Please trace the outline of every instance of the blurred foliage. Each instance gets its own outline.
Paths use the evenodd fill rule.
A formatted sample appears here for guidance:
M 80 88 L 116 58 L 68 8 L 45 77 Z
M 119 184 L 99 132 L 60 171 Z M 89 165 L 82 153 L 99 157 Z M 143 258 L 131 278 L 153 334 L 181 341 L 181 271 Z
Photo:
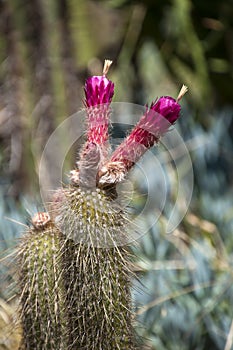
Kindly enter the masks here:
M 152 41 L 156 46 L 162 59 L 173 79 L 177 83 L 183 82 L 188 85 L 192 93 L 189 98 L 194 108 L 197 109 L 206 110 L 227 104 L 232 104 L 233 100 L 232 84 L 233 80 L 232 30 L 233 22 L 233 9 L 231 0 L 227 0 L 223 2 L 216 0 L 215 1 L 185 0 L 147 1 L 114 0 L 110 1 L 103 1 L 104 4 L 110 4 L 115 8 L 131 8 L 131 21 L 129 25 L 140 27 L 136 44 L 133 51 L 133 56 L 137 59 L 145 44 Z M 142 18 L 134 12 L 145 13 Z M 150 66 L 151 70 L 151 74 L 153 77 L 153 67 Z M 205 123 L 200 117 L 199 122 Z M 141 19 L 141 23 L 136 22 Z
M 134 249 L 138 258 L 135 268 L 139 277 L 133 292 L 134 305 L 139 323 L 137 329 L 148 348 L 160 350 L 208 350 L 229 350 L 233 348 L 233 312 L 231 306 L 233 298 L 232 280 L 233 222 L 232 178 L 233 126 L 233 8 L 231 0 L 219 1 L 184 0 L 156 1 L 151 0 L 141 1 L 122 0 L 98 1 L 50 0 L 0 1 L 0 146 L 1 200 L 0 243 L 2 254 L 0 295 L 3 300 L 13 296 L 6 288 L 6 284 L 14 283 L 9 264 L 5 262 L 5 252 L 13 247 L 23 228 L 5 217 L 24 223 L 28 213 L 33 213 L 40 204 L 38 197 L 38 166 L 43 148 L 52 131 L 69 115 L 82 108 L 82 86 L 87 75 L 100 73 L 103 59 L 107 57 L 115 61 L 110 76 L 116 87 L 115 101 L 123 101 L 141 104 L 149 103 L 161 94 L 176 96 L 182 82 L 189 86 L 189 93 L 182 102 L 182 117 L 176 126 L 185 142 L 193 161 L 194 179 L 194 191 L 189 211 L 179 227 L 172 234 L 166 234 L 165 228 L 172 200 L 172 187 L 161 219 L 155 225 L 153 209 L 144 219 L 149 231 Z M 0 310 L 0 327 L 11 313 L 4 305 L 4 313 Z M 152 171 L 150 180 L 156 187 L 161 179 Z M 7 348 L 0 332 L 0 349 Z M 73 160 L 70 156 L 64 169 L 68 170 Z M 49 171 L 53 172 L 53 159 L 49 159 Z M 141 192 L 146 191 L 146 184 L 141 183 Z M 26 204 L 24 198 L 34 205 Z

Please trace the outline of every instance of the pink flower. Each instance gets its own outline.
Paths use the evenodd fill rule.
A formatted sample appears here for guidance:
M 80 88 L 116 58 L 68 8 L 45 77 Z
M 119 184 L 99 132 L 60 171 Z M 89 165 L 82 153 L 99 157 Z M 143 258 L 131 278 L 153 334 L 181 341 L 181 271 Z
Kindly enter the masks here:
M 112 62 L 108 60 L 105 60 L 102 76 L 93 76 L 87 79 L 85 85 L 84 92 L 85 90 L 85 105 L 87 109 L 87 143 L 94 143 L 98 145 L 104 144 L 108 139 L 109 112 L 109 106 L 112 100 L 114 92 L 114 83 L 108 79 L 107 80 L 106 74 L 107 74 Z
M 93 107 L 102 104 L 110 104 L 114 93 L 114 83 L 111 81 L 107 79 L 105 75 L 102 76 L 93 76 L 87 79 L 85 85 L 84 89 L 85 93 L 85 103 L 86 107 Z
M 139 121 L 130 134 L 123 142 L 115 151 L 112 155 L 111 162 L 122 161 L 125 165 L 127 171 L 134 165 L 145 152 L 148 149 L 158 142 L 161 136 L 167 131 L 171 124 L 173 124 L 178 118 L 181 107 L 173 97 L 166 96 L 160 98 L 155 102 L 152 103 L 151 108 L 146 111 L 146 112 Z
M 133 129 L 129 135 L 118 147 L 113 153 L 109 161 L 100 171 L 99 183 L 103 184 L 107 182 L 112 183 L 118 182 L 119 178 L 124 178 L 127 173 L 146 151 L 159 141 L 160 137 L 169 129 L 170 125 L 175 123 L 179 116 L 181 108 L 177 100 L 168 96 L 163 96 L 151 104 L 150 109 L 147 109 L 145 113 Z M 116 168 L 121 169 L 121 174 L 116 176 L 114 170 L 114 164 L 116 164 Z M 120 163 L 122 167 L 118 167 Z
M 85 97 L 85 104 L 87 116 L 87 139 L 80 154 L 80 158 L 77 164 L 79 171 L 79 180 L 82 185 L 86 187 L 90 187 L 96 184 L 96 176 L 98 169 L 106 160 L 108 156 L 110 147 L 108 130 L 109 124 L 110 105 L 114 92 L 114 83 L 107 78 L 106 75 L 107 74 L 112 62 L 108 60 L 105 60 L 102 76 L 93 76 L 87 79 L 84 87 Z M 87 171 L 89 163 L 89 172 Z M 92 165 L 90 168 L 90 162 Z
M 159 114 L 161 114 L 169 123 L 174 124 L 177 119 L 178 119 L 181 108 L 177 101 L 173 98 L 169 96 L 164 96 L 162 97 L 161 97 L 156 101 L 152 103 L 150 108 Z

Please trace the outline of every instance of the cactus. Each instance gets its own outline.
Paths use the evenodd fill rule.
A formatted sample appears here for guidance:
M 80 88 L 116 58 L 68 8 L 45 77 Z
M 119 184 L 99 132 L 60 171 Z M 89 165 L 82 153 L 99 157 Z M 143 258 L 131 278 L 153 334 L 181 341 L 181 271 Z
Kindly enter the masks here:
M 61 234 L 52 223 L 47 213 L 37 213 L 32 220 L 33 225 L 24 236 L 21 243 L 18 248 L 17 255 L 19 270 L 19 285 L 21 292 L 20 305 L 21 303 L 21 318 L 23 330 L 23 337 L 21 349 L 48 350 L 63 349 L 68 349 L 68 337 L 67 330 L 68 320 L 66 316 L 64 303 L 65 299 L 64 286 L 63 288 L 62 275 L 63 271 L 61 259 L 61 250 L 64 240 Z
M 66 260 L 69 273 L 66 278 L 66 285 L 68 292 L 68 306 L 70 320 L 72 341 L 71 348 L 76 349 L 136 349 L 132 324 L 132 315 L 130 309 L 129 271 L 125 262 L 128 252 L 122 249 L 118 250 L 115 248 L 105 249 L 90 247 L 79 245 L 73 245 L 73 241 L 68 241 L 69 247 L 69 251 L 73 251 L 73 259 Z
M 63 249 L 66 275 L 65 280 L 68 299 L 68 307 L 72 328 L 69 333 L 73 335 L 72 349 L 136 349 L 133 333 L 130 294 L 130 283 L 129 252 L 125 247 L 119 246 L 119 238 L 123 239 L 124 226 L 127 222 L 121 211 L 116 211 L 109 194 L 102 190 L 91 191 L 81 189 L 73 184 L 64 191 L 64 199 L 60 204 L 60 226 L 68 238 Z
M 130 282 L 132 275 L 130 267 L 130 255 L 127 245 L 127 224 L 130 218 L 120 205 L 116 188 L 116 184 L 125 180 L 128 172 L 148 148 L 152 147 L 175 121 L 179 118 L 180 106 L 178 102 L 187 89 L 182 89 L 177 100 L 165 96 L 152 103 L 133 130 L 118 148 L 109 156 L 110 147 L 108 137 L 110 105 L 114 91 L 114 84 L 105 77 L 112 62 L 106 60 L 102 76 L 95 76 L 88 79 L 85 86 L 85 105 L 87 109 L 87 140 L 83 147 L 75 169 L 70 174 L 70 185 L 56 191 L 51 204 L 50 214 L 38 213 L 32 221 L 33 226 L 24 237 L 19 248 L 19 284 L 21 288 L 21 318 L 23 326 L 23 336 L 22 349 L 26 349 L 111 350 L 119 349 L 130 350 L 138 348 L 133 329 L 133 317 L 131 311 Z
M 63 191 L 62 199 L 57 207 L 57 223 L 68 239 L 66 243 L 69 247 L 66 252 L 73 250 L 73 254 L 67 254 L 65 261 L 67 265 L 65 271 L 69 271 L 66 279 L 67 283 L 66 288 L 69 292 L 69 313 L 73 326 L 73 348 L 88 349 L 136 349 L 133 333 L 130 299 L 130 270 L 128 266 L 129 254 L 126 248 L 120 246 L 124 240 L 125 227 L 127 222 L 126 216 L 115 202 L 116 192 L 114 185 L 106 189 L 98 188 L 97 183 L 98 170 L 106 159 L 109 150 L 108 137 L 108 127 L 109 107 L 113 94 L 114 84 L 105 77 L 110 64 L 107 60 L 104 67 L 103 76 L 89 78 L 85 87 L 88 129 L 87 134 L 87 140 L 80 155 L 80 159 L 77 163 L 78 169 L 71 171 L 71 185 Z M 99 103 L 105 104 L 98 108 Z

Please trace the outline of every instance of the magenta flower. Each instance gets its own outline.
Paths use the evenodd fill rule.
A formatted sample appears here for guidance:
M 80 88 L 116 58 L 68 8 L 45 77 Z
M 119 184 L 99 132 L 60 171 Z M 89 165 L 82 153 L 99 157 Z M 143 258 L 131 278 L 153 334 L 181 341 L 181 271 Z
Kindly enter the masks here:
M 180 110 L 180 106 L 174 98 L 166 96 L 158 99 L 156 102 L 152 103 L 151 108 L 147 110 L 138 123 L 127 138 L 123 142 L 115 151 L 112 155 L 111 162 L 117 162 L 122 161 L 125 165 L 125 170 L 128 171 L 139 159 L 145 152 L 148 149 L 158 142 L 160 138 L 174 122 L 178 119 Z
M 112 98 L 114 94 L 114 83 L 111 81 L 107 79 L 105 75 L 101 76 L 93 76 L 87 79 L 85 85 L 84 89 L 86 98 L 85 101 L 85 106 L 88 107 L 93 107 L 102 104 L 107 104 L 111 103 Z
M 118 147 L 113 153 L 108 163 L 106 163 L 99 173 L 99 183 L 102 184 L 118 182 L 118 179 L 123 179 L 127 173 L 146 151 L 159 141 L 160 137 L 169 129 L 170 125 L 175 123 L 179 116 L 181 108 L 178 102 L 187 90 L 187 88 L 183 87 L 177 99 L 167 96 L 160 97 L 159 99 L 152 103 L 150 109 L 147 109 L 145 113 L 129 135 Z M 116 169 L 121 169 L 121 174 L 117 173 L 116 177 Z
M 77 163 L 79 170 L 79 183 L 86 187 L 93 187 L 96 183 L 96 176 L 98 169 L 107 159 L 110 147 L 108 139 L 109 139 L 108 129 L 109 125 L 110 104 L 114 93 L 114 83 L 107 78 L 106 75 L 110 67 L 112 62 L 108 60 L 105 60 L 102 76 L 93 76 L 87 79 L 84 87 L 85 97 L 85 104 L 87 115 L 87 140 L 80 155 L 80 159 Z M 89 171 L 89 175 L 87 177 L 87 169 L 91 162 L 93 171 Z
M 174 124 L 177 119 L 178 119 L 181 108 L 180 106 L 175 99 L 169 96 L 165 96 L 161 97 L 156 101 L 152 103 L 150 108 L 165 118 L 169 123 Z
M 85 105 L 87 109 L 87 119 L 88 123 L 87 132 L 87 143 L 94 143 L 98 145 L 104 144 L 108 139 L 109 112 L 109 106 L 112 100 L 114 92 L 114 83 L 105 77 L 110 67 L 112 62 L 106 59 L 103 70 L 103 76 L 93 76 L 87 79 L 84 90 L 85 92 Z

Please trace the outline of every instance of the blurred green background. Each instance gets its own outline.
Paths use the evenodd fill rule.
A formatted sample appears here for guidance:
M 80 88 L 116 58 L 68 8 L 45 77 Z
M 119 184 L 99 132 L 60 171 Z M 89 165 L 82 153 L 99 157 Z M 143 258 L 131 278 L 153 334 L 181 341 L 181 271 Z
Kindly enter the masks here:
M 115 102 L 129 102 L 143 105 L 162 95 L 176 96 L 183 82 L 189 87 L 189 92 L 182 101 L 182 116 L 176 126 L 186 143 L 192 158 L 194 173 L 194 191 L 189 211 L 180 225 L 171 235 L 166 234 L 164 227 L 167 219 L 165 210 L 158 223 L 153 225 L 153 210 L 145 216 L 145 223 L 150 229 L 134 249 L 137 257 L 136 268 L 139 279 L 134 283 L 133 302 L 137 317 L 136 330 L 142 337 L 145 348 L 161 350 L 233 350 L 233 198 L 233 118 L 233 2 L 229 0 L 162 0 L 133 1 L 115 0 L 106 1 L 64 0 L 0 0 L 0 213 L 1 284 L 0 289 L 0 349 L 17 349 L 19 335 L 14 329 L 14 311 L 17 304 L 14 289 L 12 266 L 4 258 L 14 247 L 24 227 L 18 223 L 28 223 L 31 214 L 42 208 L 38 182 L 38 165 L 46 141 L 58 125 L 69 116 L 82 108 L 83 88 L 86 76 L 101 74 L 104 58 L 113 59 L 113 64 L 109 76 L 115 83 Z M 50 171 L 53 172 L 53 159 L 50 159 Z M 67 170 L 72 165 L 72 159 L 68 159 Z

